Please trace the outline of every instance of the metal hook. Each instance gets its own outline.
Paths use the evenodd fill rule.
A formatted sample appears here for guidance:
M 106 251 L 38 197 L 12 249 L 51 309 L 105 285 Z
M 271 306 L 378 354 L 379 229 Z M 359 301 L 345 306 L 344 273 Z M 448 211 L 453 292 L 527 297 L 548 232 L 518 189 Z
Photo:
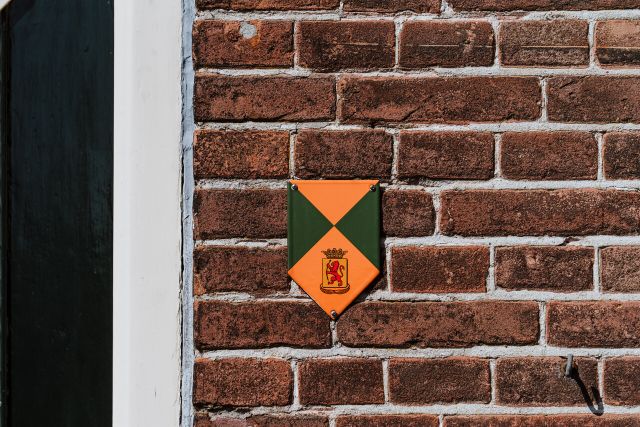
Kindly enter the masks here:
M 565 368 L 565 375 L 566 377 L 570 377 L 572 375 L 573 371 L 573 354 L 569 354 L 567 360 L 567 362 Z

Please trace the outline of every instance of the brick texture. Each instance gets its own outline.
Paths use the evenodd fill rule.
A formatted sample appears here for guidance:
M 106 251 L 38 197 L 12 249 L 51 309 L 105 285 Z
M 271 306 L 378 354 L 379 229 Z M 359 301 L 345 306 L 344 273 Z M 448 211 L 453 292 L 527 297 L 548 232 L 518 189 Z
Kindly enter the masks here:
M 371 70 L 389 68 L 394 65 L 395 47 L 395 27 L 393 22 L 375 21 L 307 21 L 299 23 L 298 32 L 299 63 L 303 67 L 321 71 L 360 70 Z
M 201 179 L 234 178 L 252 179 L 261 178 L 283 178 L 288 176 L 289 168 L 288 156 L 289 152 L 289 133 L 280 131 L 224 131 L 200 130 L 194 134 L 194 177 Z
M 287 272 L 287 249 L 282 247 L 268 248 L 257 248 L 222 246 L 197 246 L 194 252 L 194 294 L 200 294 L 222 292 L 245 292 L 259 295 L 288 292 L 290 288 Z
M 488 179 L 494 176 L 494 138 L 491 133 L 473 132 L 401 132 L 398 156 L 398 175 L 403 178 L 412 179 L 422 178 L 437 179 Z
M 496 249 L 495 260 L 495 282 L 498 287 L 511 290 L 535 290 L 565 292 L 587 291 L 593 289 L 593 274 L 594 252 L 593 248 L 573 247 L 519 246 L 517 247 L 500 247 Z
M 489 251 L 487 247 L 401 247 L 392 249 L 391 272 L 391 290 L 398 292 L 442 293 L 453 292 L 484 292 L 486 287 L 486 278 L 489 267 Z
M 626 191 L 585 189 L 587 190 L 491 190 L 465 191 L 445 191 L 441 197 L 441 228 L 445 234 L 478 236 L 483 235 L 518 235 L 522 236 L 554 234 L 559 235 L 618 234 L 638 234 L 640 230 L 640 213 L 636 208 L 640 200 L 640 194 Z
M 498 404 L 530 406 L 573 406 L 584 405 L 585 401 L 581 385 L 572 377 L 566 377 L 564 370 L 567 361 L 558 357 L 525 357 L 498 359 L 496 366 L 496 385 L 497 389 L 496 400 Z M 578 376 L 585 389 L 593 391 L 598 389 L 597 360 L 589 358 L 575 358 L 574 363 L 574 376 Z M 590 397 L 595 400 L 595 395 Z
M 223 301 L 202 301 L 196 304 L 194 316 L 195 340 L 197 348 L 201 350 L 209 350 L 221 348 L 257 348 L 283 346 L 320 348 L 331 346 L 331 334 L 328 317 L 315 304 L 306 302 L 242 302 L 238 303 Z
M 388 302 L 370 302 L 357 304 L 342 315 L 338 322 L 337 330 L 340 342 L 349 347 L 435 347 L 468 347 L 476 345 L 518 345 L 531 344 L 537 341 L 539 332 L 537 320 L 538 316 L 538 305 L 533 302 L 502 302 L 484 301 L 482 302 L 432 302 L 422 303 Z
M 616 20 L 612 21 L 601 21 L 596 24 L 596 53 L 599 63 L 608 66 L 636 66 L 640 65 L 640 21 L 622 20 Z
M 476 402 L 489 403 L 491 395 L 489 361 L 480 359 L 464 358 L 448 358 L 435 360 L 413 359 L 392 359 L 389 363 L 389 390 L 391 402 L 403 404 L 426 404 Z
M 287 360 L 275 359 L 252 359 L 232 358 L 218 360 L 196 359 L 194 369 L 194 405 L 243 406 L 281 406 L 291 403 L 293 393 L 293 377 L 290 364 Z
M 554 301 L 547 306 L 547 340 L 551 345 L 569 347 L 640 347 L 640 302 L 595 301 L 579 302 L 558 302 Z
M 370 359 L 342 359 L 312 360 L 303 362 L 300 367 L 300 403 L 305 404 L 328 405 L 343 404 L 361 404 L 384 403 L 384 396 L 382 366 L 382 361 Z
M 393 141 L 391 136 L 383 131 L 328 131 L 304 130 L 298 134 L 295 147 L 296 173 L 298 177 L 306 179 L 327 178 L 331 179 L 346 178 L 390 178 L 392 163 L 392 149 Z
M 446 67 L 479 66 L 490 66 L 494 60 L 494 38 L 493 29 L 490 23 L 486 21 L 459 21 L 455 22 L 439 21 L 414 21 L 404 24 L 400 37 L 400 45 L 399 62 L 400 66 L 409 69 L 423 68 L 435 66 Z
M 195 129 L 175 145 L 176 162 L 183 161 L 183 207 L 194 209 L 182 213 L 185 242 L 181 296 L 184 302 L 185 348 L 196 356 L 192 401 L 183 396 L 185 415 L 194 408 L 195 426 L 371 427 L 420 426 L 639 427 L 640 305 L 640 0 L 194 0 L 197 10 L 192 23 L 185 21 L 185 38 L 193 43 L 183 62 L 185 98 L 184 129 Z M 350 305 L 333 320 L 288 276 L 287 229 L 287 180 L 380 180 L 380 273 L 361 294 L 323 295 L 327 299 L 349 297 Z M 568 354 L 574 354 L 577 369 L 567 378 L 563 373 Z M 348 283 L 358 266 L 348 253 Z M 309 269 L 321 284 L 322 270 Z
M 514 179 L 539 180 L 569 180 L 596 179 L 598 170 L 598 144 L 593 135 L 585 132 L 507 132 L 502 135 L 500 157 L 502 174 L 505 178 Z M 573 155 L 567 156 L 568 151 Z
M 383 191 L 382 200 L 382 212 L 384 233 L 388 236 L 427 236 L 433 233 L 435 225 L 435 213 L 433 207 L 433 200 L 431 195 L 423 191 L 411 190 L 387 190 Z
M 589 58 L 588 25 L 587 21 L 559 20 L 553 21 L 524 21 L 506 22 L 501 25 L 500 32 L 500 60 L 502 64 L 509 66 L 548 66 L 552 67 L 569 66 L 588 66 Z
M 602 289 L 606 292 L 640 292 L 640 247 L 636 246 L 618 246 L 616 247 L 607 247 L 602 249 L 600 254 L 601 262 L 601 281 Z
M 237 68 L 244 67 L 258 68 L 265 67 L 287 67 L 293 65 L 293 22 L 279 21 L 253 21 L 248 23 L 233 21 L 202 20 L 204 21 L 196 21 L 193 30 L 193 58 L 196 67 L 222 68 L 233 67 Z

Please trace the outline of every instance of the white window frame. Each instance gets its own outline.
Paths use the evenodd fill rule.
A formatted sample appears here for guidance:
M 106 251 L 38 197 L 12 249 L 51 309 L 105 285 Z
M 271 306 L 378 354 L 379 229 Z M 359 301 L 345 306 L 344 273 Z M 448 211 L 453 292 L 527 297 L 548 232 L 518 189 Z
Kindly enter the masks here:
M 172 427 L 180 425 L 181 341 L 181 217 L 182 39 L 182 5 L 180 0 L 125 0 L 114 3 L 114 170 L 113 349 L 113 425 L 121 427 L 138 426 Z

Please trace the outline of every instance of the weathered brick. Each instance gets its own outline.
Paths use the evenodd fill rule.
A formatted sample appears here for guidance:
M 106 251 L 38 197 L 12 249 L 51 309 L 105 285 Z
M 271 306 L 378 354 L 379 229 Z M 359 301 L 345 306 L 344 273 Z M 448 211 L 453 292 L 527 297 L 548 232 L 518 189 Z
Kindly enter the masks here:
M 640 416 L 636 415 L 611 415 L 595 416 L 591 414 L 569 414 L 565 415 L 506 415 L 446 416 L 444 426 L 447 427 L 635 427 L 640 426 Z
M 518 246 L 516 247 L 500 247 L 496 249 L 495 264 L 495 280 L 498 287 L 511 290 L 535 290 L 569 292 L 584 291 L 593 289 L 593 272 L 594 252 L 592 248 L 566 246 L 562 247 L 544 246 Z
M 493 30 L 491 24 L 486 21 L 409 21 L 404 24 L 400 36 L 399 65 L 405 69 L 422 68 L 437 66 L 442 67 L 489 66 L 493 64 L 495 47 Z
M 313 404 L 326 405 L 349 404 L 363 404 L 384 403 L 382 364 L 381 360 L 350 358 L 341 358 L 339 359 L 313 359 L 304 361 L 299 364 L 300 400 L 302 405 Z
M 399 142 L 398 165 L 398 177 L 405 178 L 456 179 L 488 179 L 494 176 L 494 138 L 492 134 L 487 132 L 426 132 L 414 131 L 412 132 L 401 132 Z
M 391 21 L 303 21 L 298 24 L 297 41 L 299 60 L 299 64 L 303 67 L 321 71 L 359 70 L 373 70 L 393 67 L 395 60 L 395 24 Z
M 449 4 L 456 10 L 473 10 L 496 11 L 514 11 L 523 10 L 527 11 L 538 10 L 595 10 L 618 9 L 631 9 L 640 7 L 640 0 L 531 0 L 449 0 Z
M 532 344 L 537 342 L 539 332 L 537 303 L 529 302 L 478 301 L 479 302 L 428 302 L 420 303 L 398 302 L 367 302 L 354 305 L 340 317 L 337 327 L 339 339 L 345 346 L 384 347 L 470 347 L 476 345 L 515 345 Z
M 598 21 L 596 25 L 596 55 L 599 63 L 604 65 L 631 66 L 636 66 L 640 65 L 640 21 L 634 20 L 614 20 L 612 21 Z
M 252 359 L 232 358 L 215 360 L 196 359 L 194 367 L 194 375 L 193 394 L 194 406 L 199 407 L 205 405 L 228 406 L 280 406 L 292 403 L 293 387 L 293 377 L 290 361 L 278 359 Z
M 441 359 L 391 359 L 389 363 L 389 393 L 391 402 L 401 404 L 469 403 L 475 402 L 482 403 L 488 403 L 491 399 L 491 388 L 489 360 L 461 357 Z
M 640 404 L 640 377 L 638 373 L 640 370 L 640 357 L 621 357 L 617 358 L 606 359 L 604 367 L 604 399 L 607 404 L 631 406 Z
M 298 347 L 323 348 L 331 346 L 331 335 L 329 319 L 318 306 L 310 302 L 277 301 L 258 301 L 237 303 L 225 301 L 200 301 L 195 304 L 194 327 L 196 347 L 201 350 L 210 350 L 224 348 L 259 348 L 283 346 Z
M 314 10 L 337 9 L 340 3 L 339 0 L 196 0 L 197 7 L 200 9 L 222 9 L 243 11 L 260 10 Z
M 217 68 L 238 67 L 249 67 L 253 68 L 266 67 L 289 67 L 293 65 L 293 23 L 284 21 L 252 21 L 248 22 L 208 20 L 200 20 L 194 22 L 193 33 L 193 59 L 196 68 L 205 67 Z
M 207 415 L 197 414 L 194 421 L 195 421 L 194 427 L 329 427 L 329 422 L 327 417 L 318 415 L 286 415 L 288 414 L 261 415 L 251 416 L 247 418 L 234 418 L 222 416 L 211 418 Z
M 500 160 L 502 174 L 505 178 L 516 179 L 548 180 L 583 179 L 597 179 L 598 145 L 593 135 L 585 132 L 507 132 L 502 135 Z
M 601 286 L 603 291 L 608 292 L 640 292 L 640 247 L 636 246 L 615 246 L 603 248 L 600 253 L 601 264 L 600 268 L 601 274 Z
M 424 415 L 351 415 L 339 416 L 336 421 L 336 427 L 439 427 L 439 421 L 438 416 L 434 415 Z
M 435 213 L 433 207 L 432 197 L 428 192 L 417 190 L 403 190 L 385 189 L 382 195 L 382 211 L 383 227 L 384 233 L 388 236 L 399 236 L 403 237 L 412 236 L 425 236 L 433 234 L 435 225 Z
M 566 360 L 559 357 L 520 357 L 499 359 L 496 366 L 496 403 L 503 405 L 534 406 L 581 406 L 586 403 L 580 386 L 573 376 L 577 375 L 590 393 L 598 388 L 597 360 L 590 358 L 574 358 L 574 365 L 576 372 L 572 377 L 566 377 L 564 370 Z M 595 400 L 593 394 L 590 399 Z
M 268 178 L 283 178 L 288 176 L 289 168 L 288 162 L 289 150 L 289 133 L 280 131 L 233 131 L 199 130 L 194 133 L 193 160 L 194 175 L 196 179 L 216 178 L 238 178 L 245 179 Z
M 339 117 L 341 121 L 348 123 L 403 122 L 412 123 L 456 123 L 534 120 L 539 117 L 541 96 L 538 78 L 526 77 L 396 77 L 391 78 L 379 77 L 345 77 L 340 80 L 339 87 L 340 94 Z
M 344 10 L 348 12 L 389 12 L 389 13 L 405 11 L 410 11 L 420 13 L 439 13 L 441 0 L 344 0 Z
M 393 141 L 391 135 L 381 130 L 330 131 L 314 130 L 302 130 L 297 137 L 295 148 L 296 176 L 306 179 L 319 178 L 369 178 L 388 179 L 391 175 Z
M 547 107 L 549 120 L 556 122 L 574 122 L 613 123 L 640 122 L 640 77 L 587 76 L 577 77 L 567 77 L 551 77 L 547 84 L 548 102 Z
M 213 74 L 197 73 L 195 78 L 194 97 L 194 114 L 197 121 L 307 121 L 330 120 L 335 119 L 335 86 L 334 79 L 330 77 L 239 76 L 228 76 Z
M 640 179 L 640 132 L 612 132 L 604 135 L 604 174 L 607 179 Z
M 435 246 L 433 247 L 396 247 L 392 249 L 391 268 L 391 289 L 396 292 L 444 293 L 467 292 L 484 292 L 486 288 L 486 278 L 489 267 L 489 252 L 488 247 L 475 246 L 463 247 L 455 247 Z
M 492 190 L 446 191 L 441 194 L 441 229 L 444 234 L 477 236 L 488 235 L 504 236 L 509 235 L 553 235 L 638 234 L 640 230 L 640 211 L 636 208 L 640 202 L 640 193 L 614 190 L 580 189 L 573 190 L 563 189 L 561 190 Z
M 500 60 L 503 65 L 512 66 L 587 66 L 589 61 L 588 25 L 587 21 L 563 20 L 553 20 L 549 21 L 506 21 L 501 24 L 500 33 Z
M 204 190 L 200 189 L 195 192 L 194 205 L 195 237 L 200 240 L 217 238 L 240 237 L 272 238 L 286 236 L 287 207 L 286 190 L 260 189 L 234 190 L 230 189 Z
M 595 301 L 573 302 L 567 302 L 551 301 L 547 307 L 547 341 L 551 345 L 566 347 L 640 347 L 640 302 Z
M 256 248 L 250 247 L 197 246 L 194 251 L 194 294 L 201 295 L 206 293 L 225 292 L 246 292 L 258 295 L 281 292 L 287 292 L 290 288 L 287 272 L 287 249 L 283 247 Z

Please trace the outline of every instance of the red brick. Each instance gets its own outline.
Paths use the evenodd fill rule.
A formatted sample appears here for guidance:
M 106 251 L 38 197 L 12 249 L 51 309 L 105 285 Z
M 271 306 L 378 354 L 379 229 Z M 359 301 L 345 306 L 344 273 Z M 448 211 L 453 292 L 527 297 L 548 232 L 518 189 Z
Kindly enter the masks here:
M 640 132 L 612 132 L 604 135 L 604 173 L 607 179 L 640 179 Z
M 197 190 L 194 198 L 195 233 L 196 239 L 207 239 L 237 237 L 275 238 L 286 236 L 287 207 L 286 190 L 260 189 L 230 190 L 224 189 L 215 190 Z
M 268 178 L 284 178 L 288 176 L 289 168 L 288 162 L 289 144 L 289 133 L 280 131 L 233 131 L 199 130 L 194 133 L 194 156 L 193 163 L 195 179 L 216 178 L 240 178 L 245 179 Z
M 534 290 L 568 292 L 587 291 L 593 289 L 593 272 L 594 252 L 593 248 L 580 247 L 526 246 L 502 247 L 496 249 L 495 272 L 495 280 L 498 287 L 511 290 Z
M 200 301 L 195 304 L 194 325 L 196 347 L 201 350 L 210 350 L 224 348 L 259 348 L 283 346 L 296 347 L 325 348 L 331 346 L 331 335 L 329 319 L 318 306 L 310 302 L 276 301 L 258 301 L 237 303 L 225 301 Z
M 391 175 L 393 141 L 390 135 L 381 130 L 330 131 L 312 130 L 302 130 L 297 137 L 295 148 L 296 170 L 296 177 L 309 179 L 316 178 L 369 178 L 388 179 Z
M 435 359 L 392 359 L 389 363 L 390 402 L 402 404 L 470 403 L 488 403 L 491 399 L 491 385 L 489 364 L 488 360 L 460 357 L 455 358 Z
M 228 406 L 280 406 L 292 403 L 293 379 L 290 361 L 275 359 L 247 359 L 233 358 L 216 360 L 196 359 L 194 367 L 194 375 L 193 394 L 194 406 L 199 407 L 205 405 Z
M 429 193 L 419 190 L 403 190 L 385 189 L 382 195 L 382 211 L 383 227 L 384 233 L 388 236 L 399 236 L 403 237 L 412 236 L 425 236 L 433 234 L 435 226 L 435 213 L 433 207 L 432 197 Z
M 341 358 L 339 359 L 312 359 L 301 362 L 299 367 L 300 403 L 304 405 L 314 404 L 319 405 L 362 404 L 384 403 L 382 364 L 381 360 L 349 358 Z
M 391 21 L 303 21 L 298 24 L 297 41 L 299 60 L 299 64 L 303 67 L 321 71 L 359 70 L 373 70 L 393 67 L 395 60 L 395 24 Z
M 640 21 L 622 20 L 615 20 L 613 21 L 599 21 L 596 25 L 596 55 L 599 63 L 604 65 L 631 66 L 636 66 L 640 65 Z
M 611 247 L 603 248 L 600 253 L 601 264 L 600 268 L 601 274 L 601 286 L 604 292 L 640 292 L 640 247 L 636 246 L 615 246 Z
M 400 133 L 398 160 L 398 175 L 402 178 L 461 179 L 488 179 L 494 176 L 494 138 L 491 133 L 483 132 L 415 132 L 404 132 Z
M 606 359 L 604 367 L 604 399 L 607 404 L 631 406 L 640 404 L 640 376 L 637 375 L 640 370 L 640 357 L 621 357 L 619 358 Z
M 493 30 L 491 24 L 486 21 L 409 21 L 404 24 L 400 36 L 399 66 L 409 69 L 432 67 L 436 66 L 443 67 L 488 66 L 493 65 L 495 48 Z
M 632 9 L 640 7 L 640 0 L 531 0 L 450 0 L 449 3 L 455 10 L 473 10 L 496 11 L 514 11 L 523 10 L 527 11 L 538 10 L 596 10 L 619 9 Z
M 595 416 L 591 414 L 569 414 L 567 415 L 490 415 L 466 416 L 446 416 L 444 426 L 447 427 L 635 427 L 640 426 L 640 417 L 636 415 L 613 415 Z
M 341 79 L 338 86 L 340 93 L 339 117 L 341 121 L 348 123 L 404 122 L 409 123 L 451 123 L 492 122 L 534 120 L 540 116 L 540 85 L 537 78 L 527 77 L 397 77 L 393 78 L 377 77 L 364 78 L 358 77 L 346 77 Z
M 486 278 L 489 267 L 489 252 L 488 247 L 475 246 L 463 247 L 452 247 L 436 246 L 434 247 L 396 247 L 392 249 L 391 268 L 391 289 L 396 292 L 442 293 L 469 292 L 484 292 L 486 288 Z
M 517 235 L 581 235 L 612 234 L 616 235 L 637 234 L 640 230 L 640 211 L 636 208 L 640 202 L 640 194 L 635 192 L 614 190 L 580 189 L 572 190 L 504 190 L 446 191 L 441 194 L 441 231 L 447 235 L 466 235 L 473 236 L 494 235 L 498 236 Z
M 252 21 L 246 22 L 230 21 L 202 20 L 194 22 L 193 33 L 193 59 L 196 68 L 205 67 L 217 68 L 236 67 L 289 67 L 293 65 L 293 22 L 277 21 Z
M 441 0 L 344 0 L 344 10 L 348 12 L 392 12 L 410 11 L 420 13 L 439 13 Z
M 565 377 L 565 371 L 566 359 L 558 357 L 521 357 L 498 359 L 496 367 L 496 402 L 500 405 L 535 406 L 585 406 L 585 400 L 578 382 L 572 377 Z M 597 360 L 589 358 L 575 358 L 574 365 L 578 376 L 586 388 L 592 394 L 594 389 L 598 390 Z M 595 400 L 596 396 L 590 395 L 591 399 Z
M 500 60 L 503 65 L 514 66 L 586 66 L 589 62 L 588 23 L 584 21 L 564 20 L 554 20 L 550 21 L 522 21 L 502 22 L 500 30 Z
M 533 344 L 537 342 L 539 330 L 537 302 L 478 301 L 476 302 L 427 302 L 421 303 L 399 302 L 368 302 L 357 304 L 344 313 L 338 321 L 337 328 L 340 342 L 349 347 L 397 347 L 401 348 L 414 347 L 424 348 L 429 347 L 470 347 L 476 345 L 516 345 Z
M 312 10 L 335 9 L 339 8 L 339 0 L 196 0 L 197 7 L 200 9 L 221 9 L 245 11 L 258 10 Z
M 547 107 L 549 120 L 556 122 L 576 122 L 613 123 L 640 122 L 640 77 L 587 76 L 577 77 L 567 77 L 552 77 L 547 82 L 548 103 Z
M 508 132 L 502 135 L 500 160 L 502 174 L 505 178 L 514 179 L 548 180 L 583 179 L 597 179 L 598 146 L 594 136 L 585 132 L 533 132 L 529 133 L 513 132 Z M 571 153 L 570 157 L 566 153 Z
M 586 347 L 590 348 L 605 347 L 640 347 L 640 302 L 593 301 L 575 302 L 563 302 L 553 301 L 547 305 L 547 340 L 550 345 L 565 347 Z
M 438 416 L 434 415 L 350 415 L 339 416 L 336 421 L 336 427 L 439 427 L 439 422 Z
M 306 121 L 333 120 L 335 116 L 335 86 L 333 78 L 327 77 L 242 76 L 228 76 L 212 74 L 197 73 L 195 78 L 194 99 L 194 113 L 196 121 Z
M 329 427 L 328 418 L 323 416 L 309 415 L 279 415 L 258 415 L 245 418 L 217 417 L 211 418 L 207 415 L 196 414 L 194 427 Z
M 283 247 L 258 248 L 248 247 L 196 246 L 194 253 L 194 294 L 201 295 L 206 293 L 227 292 L 246 292 L 258 295 L 289 292 L 290 287 L 287 272 L 287 249 Z

